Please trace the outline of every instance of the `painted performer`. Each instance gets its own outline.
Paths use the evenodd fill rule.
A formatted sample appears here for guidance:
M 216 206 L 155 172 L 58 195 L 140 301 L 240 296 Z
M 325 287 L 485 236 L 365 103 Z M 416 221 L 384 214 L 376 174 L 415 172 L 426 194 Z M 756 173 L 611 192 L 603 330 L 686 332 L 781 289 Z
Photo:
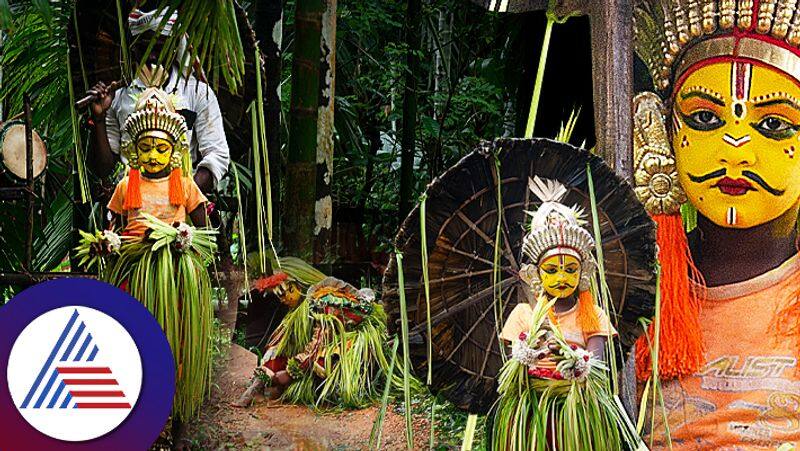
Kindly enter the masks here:
M 184 448 L 181 435 L 183 422 L 196 416 L 210 388 L 211 368 L 211 346 L 210 339 L 213 314 L 210 279 L 206 264 L 212 260 L 216 248 L 213 230 L 206 230 L 205 197 L 192 179 L 183 175 L 183 157 L 188 152 L 187 129 L 183 116 L 175 112 L 172 97 L 158 87 L 158 80 L 149 80 L 151 86 L 136 99 L 135 110 L 126 120 L 123 130 L 122 148 L 129 166 L 128 175 L 119 182 L 108 206 L 113 215 L 111 228 L 122 226 L 121 237 L 109 230 L 93 235 L 84 233 L 78 255 L 89 261 L 100 263 L 100 278 L 124 289 L 145 305 L 161 325 L 171 346 L 176 366 L 176 390 L 173 409 L 173 440 L 176 448 Z
M 636 51 L 649 68 L 658 94 L 642 93 L 636 99 L 634 124 L 637 192 L 658 224 L 659 258 L 662 267 L 660 331 L 657 368 L 663 384 L 663 408 L 655 402 L 653 440 L 654 449 L 677 449 L 707 449 L 766 450 L 800 442 L 800 262 L 797 255 L 797 223 L 800 186 L 800 12 L 797 1 L 669 0 L 640 0 L 636 2 Z M 646 340 L 637 344 L 637 371 L 642 382 L 652 377 L 651 350 Z M 688 200 L 683 212 L 696 210 L 696 226 L 686 239 L 681 222 L 680 207 Z M 651 327 L 649 344 L 654 342 L 655 330 Z M 651 391 L 646 404 L 653 406 Z
M 523 253 L 531 262 L 521 267 L 522 278 L 532 287 L 535 303 L 518 303 L 503 326 L 500 337 L 511 345 L 511 357 L 502 368 L 498 377 L 500 398 L 495 408 L 491 434 L 493 450 L 544 450 L 549 449 L 572 450 L 621 450 L 624 443 L 635 443 L 635 434 L 612 397 L 608 383 L 608 370 L 604 362 L 606 342 L 617 333 L 592 292 L 592 280 L 595 276 L 594 241 L 584 226 L 584 212 L 579 208 L 567 206 L 561 203 L 568 190 L 559 182 L 536 177 L 530 180 L 530 191 L 543 203 L 531 216 L 530 229 L 523 241 Z
M 327 277 L 309 288 L 302 302 L 287 315 L 270 338 L 264 354 L 264 365 L 256 370 L 256 375 L 250 388 L 235 405 L 245 407 L 252 401 L 252 393 L 265 382 L 275 396 L 288 403 L 303 404 L 316 408 L 344 407 L 349 408 L 362 408 L 376 401 L 389 369 L 386 347 L 387 340 L 386 317 L 382 305 L 376 302 L 375 295 L 371 289 L 357 289 L 348 283 L 332 277 Z
M 248 345 L 263 349 L 269 338 L 286 315 L 293 310 L 302 302 L 309 287 L 323 280 L 326 276 L 315 268 L 298 257 L 280 257 L 278 261 L 280 269 L 271 275 L 259 277 L 252 281 L 250 289 L 250 299 L 247 307 L 245 337 Z

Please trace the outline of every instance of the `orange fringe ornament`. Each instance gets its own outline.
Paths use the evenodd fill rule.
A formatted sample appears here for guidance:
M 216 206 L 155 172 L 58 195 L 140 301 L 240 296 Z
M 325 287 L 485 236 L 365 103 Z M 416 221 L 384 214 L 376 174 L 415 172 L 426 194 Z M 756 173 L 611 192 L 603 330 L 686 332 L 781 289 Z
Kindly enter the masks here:
M 680 214 L 660 214 L 652 216 L 657 225 L 658 260 L 661 266 L 660 290 L 661 300 L 658 370 L 660 378 L 665 380 L 690 375 L 698 371 L 704 362 L 704 350 L 699 322 L 700 302 L 697 294 L 690 285 L 690 278 L 698 282 L 702 282 L 702 278 L 692 261 Z M 644 381 L 651 376 L 652 368 L 650 344 L 654 344 L 655 334 L 655 324 L 651 323 L 646 336 L 640 337 L 636 344 L 636 371 L 638 379 Z
M 182 172 L 180 166 L 172 169 L 169 176 L 169 200 L 171 205 L 176 206 L 184 205 L 184 192 L 182 184 Z
M 127 188 L 123 205 L 123 209 L 128 211 L 142 208 L 142 200 L 140 187 L 141 183 L 141 175 L 139 170 L 131 167 L 128 174 L 128 179 Z
M 599 319 L 595 309 L 595 301 L 590 291 L 586 290 L 579 293 L 578 301 L 577 324 L 584 333 L 593 333 L 599 331 L 601 328 Z

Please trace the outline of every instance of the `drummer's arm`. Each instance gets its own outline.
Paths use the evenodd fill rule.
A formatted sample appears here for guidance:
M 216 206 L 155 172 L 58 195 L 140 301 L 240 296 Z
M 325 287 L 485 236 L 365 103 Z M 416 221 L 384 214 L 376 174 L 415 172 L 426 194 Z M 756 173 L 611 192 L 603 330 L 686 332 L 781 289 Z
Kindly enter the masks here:
M 109 138 L 109 132 L 116 141 L 117 148 L 119 148 L 119 137 L 120 133 L 119 126 L 114 115 L 108 116 L 108 111 L 111 107 L 114 96 L 113 91 L 109 91 L 107 86 L 100 81 L 86 93 L 96 97 L 90 105 L 93 127 L 93 143 L 90 147 L 87 160 L 90 168 L 96 176 L 103 178 L 112 174 L 116 164 L 116 157 L 112 150 Z M 109 126 L 115 129 L 109 131 Z
M 203 228 L 201 227 L 206 227 L 207 223 L 206 222 L 206 213 L 205 204 L 201 204 L 201 205 L 197 207 L 192 211 L 191 211 L 189 215 L 191 219 L 193 226 Z

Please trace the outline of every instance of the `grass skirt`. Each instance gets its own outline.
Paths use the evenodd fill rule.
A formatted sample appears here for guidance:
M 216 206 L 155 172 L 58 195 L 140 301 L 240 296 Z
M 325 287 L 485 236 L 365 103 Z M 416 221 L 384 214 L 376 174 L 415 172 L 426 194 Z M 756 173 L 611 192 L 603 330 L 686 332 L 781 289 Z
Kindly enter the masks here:
M 193 418 L 209 392 L 211 379 L 211 338 L 213 314 L 210 278 L 205 263 L 209 254 L 192 249 L 185 252 L 178 251 L 171 245 L 158 245 L 158 241 L 147 239 L 137 239 L 123 244 L 116 258 L 111 259 L 100 274 L 102 279 L 117 286 L 123 287 L 150 311 L 162 327 L 171 347 L 176 364 L 176 390 L 173 409 L 174 416 L 182 421 Z
M 600 367 L 592 368 L 585 380 L 548 380 L 529 377 L 526 367 L 514 359 L 509 359 L 500 372 L 500 397 L 494 408 L 491 435 L 491 449 L 499 451 L 557 450 L 562 451 L 616 451 L 624 449 L 636 449 L 638 439 L 623 410 L 607 386 L 608 380 L 606 370 Z
M 282 400 L 291 403 L 308 405 L 316 408 L 334 406 L 349 408 L 359 408 L 372 404 L 379 399 L 379 381 L 386 379 L 389 363 L 385 345 L 387 341 L 386 318 L 382 305 L 374 304 L 372 310 L 359 324 L 345 326 L 338 316 L 311 311 L 308 299 L 286 316 L 273 337 L 268 351 L 271 358 L 289 358 L 289 370 L 294 379 L 283 393 Z

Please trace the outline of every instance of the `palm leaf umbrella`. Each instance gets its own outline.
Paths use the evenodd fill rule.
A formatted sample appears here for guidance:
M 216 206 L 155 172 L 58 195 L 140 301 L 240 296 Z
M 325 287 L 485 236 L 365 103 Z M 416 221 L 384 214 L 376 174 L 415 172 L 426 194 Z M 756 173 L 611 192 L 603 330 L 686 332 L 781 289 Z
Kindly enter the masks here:
M 491 143 L 484 143 L 431 183 L 426 192 L 426 227 L 431 299 L 433 389 L 441 391 L 460 408 L 474 412 L 486 412 L 495 398 L 495 377 L 503 362 L 497 331 L 515 305 L 529 299 L 530 290 L 518 275 L 523 262 L 521 250 L 526 211 L 535 210 L 538 202 L 527 189 L 528 180 L 535 175 L 560 181 L 570 190 L 564 203 L 580 205 L 591 215 L 586 168 L 592 169 L 606 274 L 615 313 L 611 317 L 620 334 L 619 343 L 626 354 L 640 334 L 639 318 L 653 316 L 655 280 L 652 264 L 655 258 L 655 226 L 629 186 L 598 157 L 570 145 L 545 139 L 499 139 Z M 427 372 L 427 327 L 419 229 L 420 211 L 418 206 L 406 218 L 396 238 L 397 250 L 403 253 L 411 361 L 418 375 Z M 384 276 L 383 297 L 389 316 L 389 327 L 397 332 L 400 319 L 396 265 L 390 264 Z M 492 282 L 498 216 L 501 221 L 500 267 L 501 275 L 496 288 Z M 497 325 L 493 291 L 500 289 L 502 309 L 496 314 L 503 320 Z M 498 213 L 497 186 L 499 182 L 502 208 Z

